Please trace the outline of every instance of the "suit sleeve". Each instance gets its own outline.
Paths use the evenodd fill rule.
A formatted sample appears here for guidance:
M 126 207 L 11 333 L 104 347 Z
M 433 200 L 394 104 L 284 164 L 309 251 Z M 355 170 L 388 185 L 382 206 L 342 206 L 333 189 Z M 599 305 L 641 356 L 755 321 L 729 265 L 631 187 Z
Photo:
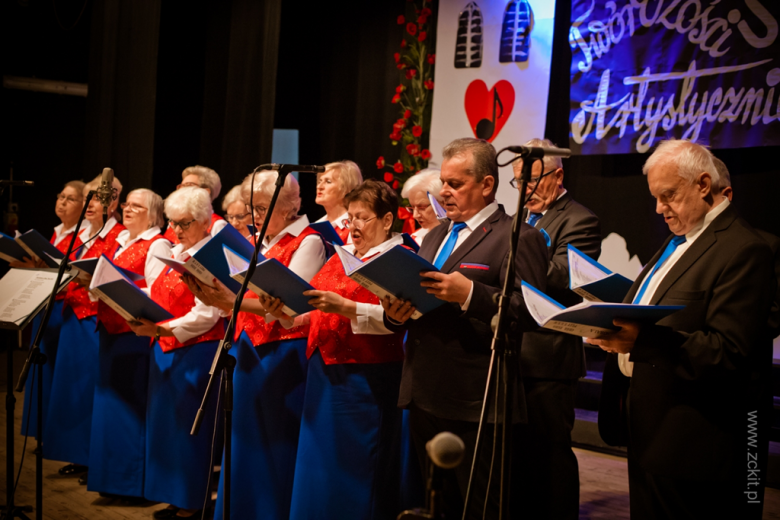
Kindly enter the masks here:
M 643 327 L 631 353 L 631 362 L 648 363 L 666 368 L 681 378 L 689 380 L 715 380 L 727 378 L 744 365 L 746 359 L 766 335 L 768 314 L 775 291 L 775 281 L 772 255 L 767 245 L 760 242 L 753 242 L 737 251 L 730 260 L 718 279 L 707 307 L 704 327 L 694 332 L 675 331 L 671 328 L 656 325 Z
M 547 275 L 548 289 L 569 290 L 568 244 L 572 245 L 595 260 L 599 257 L 601 250 L 601 233 L 599 220 L 595 215 L 585 210 L 581 210 L 567 220 L 562 229 L 561 233 L 557 238 L 554 250 L 550 259 Z

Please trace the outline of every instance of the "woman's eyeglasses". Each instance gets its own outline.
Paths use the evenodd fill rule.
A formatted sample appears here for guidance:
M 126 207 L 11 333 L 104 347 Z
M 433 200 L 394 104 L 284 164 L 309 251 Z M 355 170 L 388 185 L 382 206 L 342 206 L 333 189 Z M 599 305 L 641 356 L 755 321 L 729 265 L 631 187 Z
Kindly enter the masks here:
M 363 229 L 366 223 L 377 218 L 376 216 L 371 218 L 365 219 L 356 218 L 351 220 L 347 219 L 342 220 L 342 225 L 347 228 L 352 227 L 357 230 Z
M 169 224 L 172 229 L 177 227 L 183 231 L 187 231 L 190 227 L 197 219 L 192 219 L 191 221 L 187 222 L 179 222 L 171 220 L 170 219 Z

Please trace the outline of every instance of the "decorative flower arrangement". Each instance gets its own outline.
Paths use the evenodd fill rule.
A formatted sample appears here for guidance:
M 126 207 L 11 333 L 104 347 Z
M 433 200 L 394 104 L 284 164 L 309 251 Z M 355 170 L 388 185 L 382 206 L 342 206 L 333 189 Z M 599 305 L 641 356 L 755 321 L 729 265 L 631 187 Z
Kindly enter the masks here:
M 377 159 L 377 169 L 385 171 L 383 179 L 399 192 L 407 178 L 427 166 L 431 154 L 428 148 L 434 84 L 433 77 L 435 62 L 435 53 L 433 33 L 435 26 L 430 0 L 409 0 L 406 5 L 406 13 L 397 17 L 397 24 L 403 27 L 403 35 L 400 52 L 394 53 L 394 59 L 399 72 L 400 81 L 391 102 L 398 105 L 400 117 L 393 126 L 393 130 L 389 137 L 394 147 L 400 145 L 398 157 L 394 163 L 382 156 Z

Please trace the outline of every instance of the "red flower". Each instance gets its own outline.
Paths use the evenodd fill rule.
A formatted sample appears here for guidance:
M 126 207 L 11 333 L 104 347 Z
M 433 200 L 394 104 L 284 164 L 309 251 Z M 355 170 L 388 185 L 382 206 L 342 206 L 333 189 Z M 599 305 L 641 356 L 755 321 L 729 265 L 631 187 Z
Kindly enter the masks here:
M 399 15 L 397 19 L 397 23 L 400 25 L 402 25 L 405 23 L 405 19 L 404 15 Z
M 421 42 L 425 41 L 425 40 L 427 36 L 427 32 L 425 31 L 420 31 L 420 32 L 417 39 Z
M 423 16 L 430 16 L 432 13 L 431 9 L 426 7 L 427 8 L 423 8 L 420 13 Z
M 394 164 L 393 168 L 396 173 L 402 173 L 403 171 L 403 164 L 399 161 Z
M 398 63 L 397 65 L 397 69 L 402 70 L 405 68 L 406 68 L 406 64 L 402 63 Z
M 432 155 L 430 151 L 427 149 L 423 149 L 420 154 L 420 157 L 424 160 L 428 160 L 430 159 Z
M 406 79 L 412 79 L 417 74 L 417 70 L 412 68 L 408 69 L 407 69 L 405 73 Z
M 406 29 L 409 34 L 413 36 L 417 33 L 417 25 L 411 22 L 407 24 Z
M 380 169 L 384 167 L 385 165 L 385 160 L 383 156 L 381 156 L 377 159 L 376 164 L 378 169 Z
M 392 188 L 396 190 L 397 190 L 400 185 L 399 181 L 398 180 L 394 180 L 396 181 L 393 181 Z
M 390 172 L 385 172 L 384 175 L 384 181 L 388 183 L 392 182 L 394 179 L 394 175 Z
M 418 17 L 417 23 L 421 25 L 427 23 L 427 16 L 422 15 Z
M 399 63 L 401 58 L 400 53 L 394 53 L 394 59 L 396 63 Z
M 402 136 L 399 130 L 394 130 L 393 133 L 390 134 L 390 139 L 394 141 L 398 141 L 401 140 Z
M 405 39 L 403 39 L 401 43 L 401 48 L 405 48 L 407 45 L 407 43 Z
M 407 145 L 406 150 L 409 155 L 415 156 L 419 155 L 420 151 L 420 146 L 417 144 L 412 143 L 412 144 Z
M 400 101 L 401 97 L 399 94 L 396 94 L 392 99 L 392 103 L 397 103 Z
M 429 90 L 433 90 L 434 88 L 434 84 L 433 80 L 429 80 L 431 79 L 427 80 L 424 83 L 425 88 Z
M 399 132 L 404 128 L 406 127 L 407 120 L 403 119 L 398 119 L 394 125 L 393 124 L 394 131 Z
M 413 126 L 412 131 L 413 136 L 418 137 L 420 137 L 422 135 L 423 131 L 422 127 L 418 125 L 414 125 L 416 126 Z
M 435 64 L 435 54 L 428 54 L 427 57 L 427 62 L 432 65 Z
M 405 89 L 406 88 L 402 85 L 400 85 L 396 87 L 395 92 L 398 94 L 402 93 Z
M 407 109 L 404 114 L 403 116 L 405 119 L 409 119 L 410 118 L 412 114 L 411 110 Z

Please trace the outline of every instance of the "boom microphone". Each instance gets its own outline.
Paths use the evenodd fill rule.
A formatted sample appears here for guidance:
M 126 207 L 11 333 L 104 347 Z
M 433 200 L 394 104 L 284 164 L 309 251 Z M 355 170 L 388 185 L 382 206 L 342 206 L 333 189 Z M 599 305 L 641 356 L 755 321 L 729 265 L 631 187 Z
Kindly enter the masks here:
M 307 165 L 281 164 L 272 163 L 274 164 L 267 164 L 258 166 L 255 171 L 267 170 L 278 171 L 294 172 L 325 173 L 325 166 Z
M 461 438 L 454 434 L 449 432 L 442 432 L 426 443 L 426 451 L 432 462 L 437 466 L 444 469 L 451 469 L 457 467 L 463 460 L 465 449 L 465 445 Z
M 103 207 L 103 213 L 106 217 L 108 208 L 111 204 L 114 198 L 114 193 L 113 184 L 114 174 L 112 168 L 104 168 L 100 185 L 96 191 L 96 196 L 102 205 Z
M 524 157 L 535 157 L 539 158 L 547 156 L 557 156 L 567 158 L 571 156 L 571 150 L 566 148 L 544 147 L 511 146 L 508 146 L 508 150 Z

